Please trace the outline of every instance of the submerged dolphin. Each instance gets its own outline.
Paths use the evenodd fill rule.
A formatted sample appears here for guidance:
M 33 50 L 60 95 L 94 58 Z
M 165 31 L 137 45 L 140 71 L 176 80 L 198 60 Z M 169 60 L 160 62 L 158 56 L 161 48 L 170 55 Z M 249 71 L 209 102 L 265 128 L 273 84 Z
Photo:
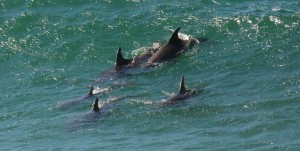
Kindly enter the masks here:
M 125 96 L 121 96 L 108 99 L 107 102 L 103 103 L 100 107 L 99 104 L 99 100 L 97 97 L 93 104 L 92 112 L 96 112 L 94 113 L 101 112 L 106 112 L 107 109 L 113 104 L 126 98 L 130 97 L 134 97 L 135 96 L 127 95 L 123 95 Z
M 112 105 L 119 101 L 120 101 L 128 97 L 132 97 L 133 96 L 129 96 L 125 95 L 126 96 L 115 97 L 117 98 L 110 99 L 105 103 L 104 103 L 101 105 L 99 105 L 99 100 L 100 99 L 96 98 L 93 104 L 92 109 L 90 112 L 84 113 L 80 116 L 74 119 L 67 123 L 68 129 L 69 131 L 73 131 L 76 130 L 81 127 L 82 128 L 93 124 L 101 119 L 107 115 L 107 113 L 111 112 L 110 110 L 112 107 Z
M 181 77 L 179 92 L 176 94 L 170 97 L 163 102 L 159 103 L 159 106 L 164 106 L 174 104 L 183 103 L 186 99 L 190 98 L 190 97 L 200 93 L 202 91 L 192 90 L 187 90 L 184 84 L 184 76 Z
M 93 107 L 91 112 L 85 113 L 78 117 L 68 122 L 67 125 L 68 131 L 75 131 L 80 128 L 83 128 L 92 124 L 96 122 L 102 115 L 101 113 L 100 115 L 99 101 L 97 97 L 93 104 Z
M 98 88 L 92 87 L 88 93 L 88 94 L 85 95 L 81 97 L 75 99 L 69 100 L 62 102 L 57 103 L 56 108 L 61 109 L 65 109 L 70 107 L 74 107 L 76 105 L 81 104 L 85 102 L 89 99 L 94 97 L 97 93 L 98 94 L 105 92 L 110 91 L 110 88 L 96 89 Z
M 205 38 L 199 38 L 197 39 L 189 37 L 186 34 L 184 38 L 184 39 L 179 38 L 179 33 L 180 27 L 174 31 L 167 44 L 163 45 L 159 50 L 152 55 L 148 61 L 148 64 L 152 64 L 162 60 L 164 60 L 172 58 L 179 54 L 180 52 L 185 51 L 190 48 L 194 46 L 196 44 L 207 41 L 207 39 Z

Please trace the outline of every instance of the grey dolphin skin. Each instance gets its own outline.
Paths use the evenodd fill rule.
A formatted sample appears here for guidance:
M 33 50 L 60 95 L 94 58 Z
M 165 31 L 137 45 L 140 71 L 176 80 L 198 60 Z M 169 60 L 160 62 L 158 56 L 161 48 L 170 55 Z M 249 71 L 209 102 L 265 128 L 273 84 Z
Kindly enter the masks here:
M 117 49 L 116 58 L 115 65 L 115 69 L 118 70 L 122 67 L 127 65 L 132 64 L 130 63 L 134 60 L 132 59 L 126 59 L 122 56 L 121 47 L 119 47 L 118 51 Z
M 99 100 L 100 99 L 96 98 L 93 104 L 93 106 L 92 111 L 95 112 L 99 112 L 104 110 L 111 106 L 113 104 L 126 98 L 132 97 L 136 97 L 132 95 L 124 95 L 122 96 L 121 96 L 110 98 L 106 101 L 108 102 L 102 104 L 100 108 L 99 105 Z
M 195 45 L 201 42 L 205 42 L 209 39 L 205 38 L 193 38 L 189 37 L 186 39 L 180 39 L 178 34 L 179 34 L 180 27 L 174 31 L 167 44 L 166 44 L 162 46 L 158 43 L 153 43 L 153 47 L 152 45 L 147 51 L 142 54 L 129 59 L 124 59 L 121 52 L 121 48 L 118 49 L 116 57 L 115 68 L 118 69 L 121 67 L 128 66 L 134 66 L 146 64 L 150 64 L 155 63 L 159 61 L 169 59 L 174 57 L 180 53 L 181 52 L 191 48 Z
M 123 67 L 130 66 L 131 63 L 133 59 L 125 59 L 122 54 L 121 49 L 121 47 L 120 46 L 118 50 L 117 50 L 115 62 L 115 67 L 107 70 L 102 73 L 99 78 L 96 79 L 95 82 L 99 82 L 106 81 L 108 79 L 113 79 L 117 78 L 118 74 L 123 72 L 122 71 Z
M 92 87 L 87 95 L 75 99 L 62 102 L 59 102 L 56 107 L 56 108 L 60 109 L 64 109 L 78 104 L 85 102 L 85 100 L 86 100 L 93 97 L 96 94 L 93 94 L 94 87 Z
M 151 67 L 156 65 L 154 64 L 164 60 L 170 59 L 175 57 L 182 52 L 187 50 L 191 48 L 195 45 L 201 42 L 205 42 L 209 39 L 205 38 L 193 38 L 189 37 L 186 35 L 187 37 L 181 39 L 178 34 L 179 34 L 180 27 L 174 31 L 167 44 L 166 44 L 162 46 L 158 43 L 153 43 L 153 45 L 146 51 L 140 55 L 136 56 L 132 58 L 126 59 L 122 56 L 121 48 L 118 49 L 116 54 L 115 67 L 112 69 L 104 71 L 100 76 L 100 77 L 95 80 L 95 83 L 111 80 L 116 78 L 123 74 L 127 74 L 129 70 L 125 70 L 128 69 L 134 69 L 138 67 Z
M 157 52 L 153 54 L 148 61 L 148 64 L 152 64 L 157 62 L 163 60 L 169 59 L 174 57 L 181 52 L 184 51 L 201 42 L 204 42 L 208 39 L 204 38 L 198 38 L 201 40 L 194 39 L 196 38 L 181 39 L 179 38 L 178 33 L 180 29 L 180 27 L 176 29 L 170 38 L 167 44 L 163 45 Z
M 102 117 L 102 114 L 98 113 L 100 112 L 99 101 L 99 100 L 97 97 L 93 104 L 93 107 L 91 112 L 89 112 L 82 114 L 74 119 L 73 119 L 67 123 L 68 132 L 69 131 L 75 131 L 79 129 L 80 128 L 88 126 L 94 124 L 97 120 L 98 119 Z
M 84 113 L 81 113 L 80 116 L 77 117 L 68 122 L 67 125 L 68 131 L 74 131 L 81 127 L 85 127 L 93 124 L 102 119 L 110 113 L 112 111 L 109 109 L 113 108 L 113 105 L 119 101 L 120 101 L 128 97 L 135 97 L 133 96 L 126 95 L 122 96 L 116 97 L 106 100 L 108 101 L 99 106 L 99 100 L 100 99 L 96 98 L 92 106 L 92 110 L 88 112 Z
M 184 83 L 184 76 L 182 76 L 181 79 L 180 83 L 179 92 L 176 94 L 172 96 L 165 100 L 167 101 L 160 103 L 159 104 L 160 107 L 173 104 L 181 103 L 185 100 L 194 95 L 198 94 L 201 91 L 193 90 L 187 90 Z
M 115 63 L 115 67 L 107 70 L 102 73 L 101 73 L 100 77 L 96 78 L 95 83 L 103 82 L 105 81 L 109 81 L 113 80 L 117 78 L 121 75 L 126 74 L 127 69 L 134 69 L 145 64 L 146 64 L 149 59 L 153 54 L 155 52 L 160 49 L 160 45 L 152 45 L 154 46 L 150 47 L 147 51 L 140 55 L 133 57 L 134 58 L 125 59 L 122 54 L 121 47 L 117 50 Z
M 98 113 L 96 112 L 100 112 L 104 110 L 114 103 L 116 103 L 116 102 L 124 99 L 128 97 L 132 97 L 134 96 L 130 96 L 124 95 L 126 96 L 121 96 L 109 99 L 107 103 L 102 104 L 100 108 L 99 105 L 99 100 L 100 99 L 96 98 L 93 104 L 92 111 L 93 112 Z
M 139 56 L 133 57 L 135 58 L 126 59 L 123 57 L 121 47 L 118 48 L 116 55 L 115 64 L 114 68 L 109 69 L 101 73 L 100 77 L 96 78 L 95 83 L 106 81 L 110 81 L 113 80 L 126 73 L 126 69 L 130 69 L 136 67 L 140 64 L 141 64 L 141 60 L 148 59 L 145 62 L 149 59 L 146 58 L 150 58 L 149 54 L 148 56 L 148 51 L 145 53 Z
M 154 43 L 148 50 L 140 55 L 134 57 L 129 59 L 126 59 L 122 56 L 121 47 L 118 49 L 116 57 L 115 65 L 115 69 L 118 70 L 123 68 L 121 67 L 136 67 L 140 65 L 146 64 L 150 57 L 156 52 L 160 49 L 160 44 Z
M 99 101 L 97 97 L 93 105 L 92 111 L 95 112 L 99 112 L 100 110 L 99 106 L 98 103 L 99 105 L 98 101 Z

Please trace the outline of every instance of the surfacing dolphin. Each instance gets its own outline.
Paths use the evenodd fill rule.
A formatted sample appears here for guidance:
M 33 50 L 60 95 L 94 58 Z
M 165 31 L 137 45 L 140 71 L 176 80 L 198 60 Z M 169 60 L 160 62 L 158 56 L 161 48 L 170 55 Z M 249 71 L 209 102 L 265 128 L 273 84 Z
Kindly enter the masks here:
M 128 75 L 131 73 L 127 71 L 136 69 L 141 66 L 145 64 L 146 64 L 149 59 L 160 47 L 160 45 L 156 43 L 154 43 L 152 47 L 151 47 L 146 51 L 140 55 L 136 56 L 132 58 L 127 59 L 123 57 L 121 48 L 120 46 L 116 53 L 115 66 L 111 69 L 104 71 L 100 76 L 100 77 L 95 80 L 95 83 L 106 81 L 114 80 L 118 78 L 121 75 Z
M 118 69 L 125 67 L 134 66 L 139 66 L 137 65 L 145 66 L 145 64 L 151 64 L 156 63 L 160 61 L 170 59 L 175 57 L 184 51 L 186 51 L 191 48 L 195 45 L 201 42 L 205 42 L 209 39 L 205 38 L 193 38 L 188 36 L 182 33 L 180 37 L 179 34 L 180 27 L 174 31 L 167 44 L 166 44 L 162 46 L 158 43 L 154 43 L 153 46 L 144 53 L 141 55 L 128 59 L 123 58 L 122 54 L 121 53 L 121 47 L 117 52 L 117 54 L 115 68 Z
M 104 88 L 100 89 L 100 88 L 93 87 L 89 90 L 88 94 L 87 94 L 83 96 L 78 98 L 65 101 L 61 102 L 58 102 L 56 106 L 57 109 L 64 109 L 76 106 L 85 102 L 91 98 L 92 98 L 96 95 L 102 93 L 110 91 L 110 90 L 109 86 L 108 88 Z
M 180 27 L 174 31 L 167 44 L 163 45 L 160 49 L 151 56 L 148 61 L 148 64 L 151 64 L 159 62 L 159 61 L 173 58 L 182 52 L 187 50 L 191 48 L 195 45 L 201 42 L 205 42 L 209 39 L 203 38 L 192 38 L 186 35 L 180 37 L 179 39 L 179 33 Z
M 124 66 L 131 63 L 132 59 L 125 59 L 122 55 L 121 51 L 121 47 L 117 50 L 115 62 L 115 66 L 112 68 L 107 70 L 102 73 L 101 73 L 100 77 L 95 80 L 95 82 L 100 82 L 116 79 L 118 75 L 122 72 L 121 70 L 122 66 Z
M 183 34 L 180 34 L 183 36 L 179 36 L 180 32 L 179 34 L 180 27 L 174 31 L 167 44 L 161 46 L 161 44 L 157 43 L 153 43 L 153 45 L 143 53 L 140 55 L 136 56 L 132 58 L 126 59 L 122 56 L 121 48 L 118 49 L 116 54 L 115 67 L 102 73 L 99 78 L 97 78 L 95 82 L 100 82 L 105 80 L 102 79 L 108 79 L 113 80 L 120 75 L 129 74 L 128 70 L 135 69 L 138 67 L 150 67 L 164 60 L 170 59 L 175 57 L 184 51 L 185 51 L 191 48 L 195 45 L 201 42 L 205 42 L 209 39 L 205 38 L 193 38 Z
M 183 103 L 184 101 L 185 100 L 200 93 L 203 90 L 190 90 L 186 89 L 184 82 L 184 76 L 182 76 L 181 79 L 180 83 L 179 92 L 176 94 L 170 97 L 164 101 L 158 104 L 160 108 L 161 107 L 167 106 L 169 105 Z
M 111 112 L 110 110 L 115 103 L 124 99 L 128 97 L 134 97 L 132 96 L 125 95 L 123 96 L 117 97 L 109 99 L 109 100 L 101 105 L 99 104 L 99 100 L 100 99 L 96 98 L 92 106 L 92 110 L 86 113 L 84 113 L 80 116 L 70 121 L 67 126 L 68 126 L 68 131 L 73 131 L 78 129 L 79 128 L 83 128 L 87 126 L 92 125 L 104 117 L 110 112 Z

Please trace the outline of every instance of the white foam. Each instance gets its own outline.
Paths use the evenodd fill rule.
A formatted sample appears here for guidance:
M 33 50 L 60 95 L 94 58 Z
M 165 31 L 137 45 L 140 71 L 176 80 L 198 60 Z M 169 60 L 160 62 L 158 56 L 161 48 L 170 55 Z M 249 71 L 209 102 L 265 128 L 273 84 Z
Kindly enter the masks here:
M 97 87 L 94 87 L 92 92 L 93 94 L 97 94 L 106 92 L 111 91 L 111 87 L 108 87 L 102 88 L 95 86 Z

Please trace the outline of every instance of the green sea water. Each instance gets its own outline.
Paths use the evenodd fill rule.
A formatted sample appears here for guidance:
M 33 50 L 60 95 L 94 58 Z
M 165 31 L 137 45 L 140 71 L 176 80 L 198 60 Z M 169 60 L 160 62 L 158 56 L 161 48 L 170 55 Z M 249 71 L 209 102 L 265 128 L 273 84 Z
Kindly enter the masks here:
M 300 41 L 300 2 L 296 0 L 279 0 L 275 1 L 265 0 L 201 0 L 197 1 L 187 0 L 180 1 L 132 0 L 121 1 L 109 0 L 0 0 L 0 100 L 0 150 L 7 150 L 265 150 L 300 150 Z M 131 73 L 103 83 L 94 83 L 101 73 L 113 67 L 116 50 L 122 46 L 123 55 L 127 58 L 137 55 L 155 42 L 166 42 L 176 27 L 181 27 L 181 32 L 195 37 L 207 37 L 209 41 L 198 45 L 179 56 L 147 71 L 131 71 Z M 182 104 L 159 109 L 154 106 L 178 90 L 181 75 L 185 75 L 186 87 L 190 89 L 200 89 L 204 91 Z M 102 103 L 113 97 L 118 97 L 123 95 L 134 95 L 108 107 L 106 113 L 98 117 L 89 117 L 95 97 L 99 98 Z M 96 86 L 105 91 L 78 105 L 70 106 L 66 109 L 57 109 L 59 103 L 78 98 L 87 94 L 91 85 Z

